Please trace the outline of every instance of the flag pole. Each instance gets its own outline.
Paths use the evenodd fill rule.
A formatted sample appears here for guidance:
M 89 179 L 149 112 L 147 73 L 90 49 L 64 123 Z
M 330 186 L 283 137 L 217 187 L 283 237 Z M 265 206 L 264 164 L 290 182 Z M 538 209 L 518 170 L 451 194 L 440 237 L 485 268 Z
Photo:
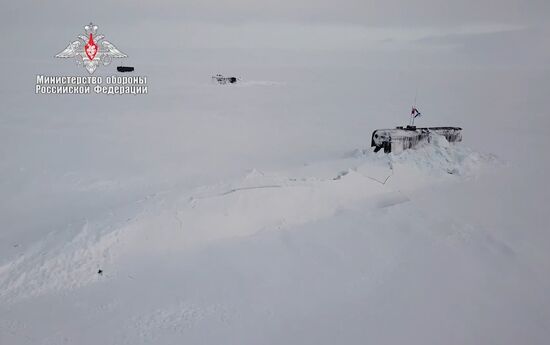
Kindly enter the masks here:
M 416 88 L 415 96 L 414 100 L 413 109 L 416 109 L 417 101 L 418 92 L 418 88 Z M 411 125 L 414 126 L 414 123 L 415 115 L 413 110 L 411 110 Z

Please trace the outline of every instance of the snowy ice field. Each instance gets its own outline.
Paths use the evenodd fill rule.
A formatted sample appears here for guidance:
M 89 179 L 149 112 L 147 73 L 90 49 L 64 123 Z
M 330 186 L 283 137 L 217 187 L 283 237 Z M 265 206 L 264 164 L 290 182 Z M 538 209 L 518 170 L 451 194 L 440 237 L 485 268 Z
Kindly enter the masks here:
M 149 77 L 148 96 L 62 96 L 34 95 L 35 74 L 85 75 L 84 69 L 53 57 L 90 19 L 85 12 L 61 22 L 61 15 L 42 6 L 47 18 L 30 20 L 16 4 L 6 5 L 5 22 L 11 15 L 21 22 L 2 26 L 2 41 L 19 52 L 1 54 L 0 118 L 0 344 L 547 344 L 550 340 L 550 248 L 548 171 L 550 167 L 549 70 L 543 63 L 550 55 L 539 47 L 540 58 L 501 55 L 523 39 L 521 29 L 494 27 L 450 32 L 446 37 L 413 30 L 413 37 L 379 30 L 367 35 L 361 29 L 328 25 L 260 24 L 196 24 L 146 19 L 133 27 L 97 13 L 94 20 L 112 41 L 130 56 L 125 63 L 136 67 L 136 74 Z M 450 144 L 441 138 L 433 144 L 399 154 L 371 153 L 370 136 L 373 130 L 405 124 L 415 90 L 419 89 L 420 126 L 463 126 L 463 144 Z M 240 76 L 242 84 L 221 86 L 210 83 L 214 73 Z M 95 72 L 105 76 L 113 74 L 116 62 Z

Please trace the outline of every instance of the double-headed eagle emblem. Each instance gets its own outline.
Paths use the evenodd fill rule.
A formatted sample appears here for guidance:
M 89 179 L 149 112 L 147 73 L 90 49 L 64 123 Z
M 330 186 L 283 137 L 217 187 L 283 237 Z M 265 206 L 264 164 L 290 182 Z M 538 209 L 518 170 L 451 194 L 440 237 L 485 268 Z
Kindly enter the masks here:
M 108 40 L 104 40 L 104 36 L 97 33 L 98 26 L 91 23 L 83 27 L 86 35 L 77 35 L 78 40 L 72 42 L 62 51 L 55 56 L 58 58 L 75 58 L 78 65 L 83 65 L 90 74 L 92 74 L 101 62 L 105 66 L 110 64 L 113 58 L 124 58 L 128 56 L 119 50 L 112 44 Z

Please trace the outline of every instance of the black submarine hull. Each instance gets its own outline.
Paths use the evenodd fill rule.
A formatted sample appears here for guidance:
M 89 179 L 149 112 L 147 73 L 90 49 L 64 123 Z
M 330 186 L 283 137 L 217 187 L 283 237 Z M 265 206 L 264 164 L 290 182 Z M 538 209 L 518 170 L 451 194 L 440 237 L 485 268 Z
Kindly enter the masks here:
M 394 129 L 378 129 L 373 132 L 371 140 L 371 147 L 374 147 L 374 151 L 377 152 L 383 149 L 385 153 L 396 152 L 400 152 L 404 150 L 413 148 L 424 142 L 430 142 L 431 138 L 434 134 L 444 136 L 448 142 L 458 142 L 462 141 L 462 128 L 458 127 L 428 127 L 418 128 L 414 126 L 407 126 L 405 127 L 397 127 Z

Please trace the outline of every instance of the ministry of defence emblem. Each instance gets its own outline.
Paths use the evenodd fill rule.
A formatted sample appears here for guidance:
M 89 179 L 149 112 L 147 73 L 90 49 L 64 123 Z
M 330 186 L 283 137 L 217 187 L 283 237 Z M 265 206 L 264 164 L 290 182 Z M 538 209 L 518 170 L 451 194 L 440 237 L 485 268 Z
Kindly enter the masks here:
M 92 74 L 100 64 L 107 65 L 111 63 L 113 58 L 124 58 L 128 56 L 119 50 L 111 43 L 103 38 L 105 36 L 97 33 L 98 26 L 91 23 L 84 27 L 84 35 L 77 35 L 78 40 L 72 42 L 62 51 L 55 56 L 58 58 L 74 58 L 78 65 L 83 65 L 90 74 Z

